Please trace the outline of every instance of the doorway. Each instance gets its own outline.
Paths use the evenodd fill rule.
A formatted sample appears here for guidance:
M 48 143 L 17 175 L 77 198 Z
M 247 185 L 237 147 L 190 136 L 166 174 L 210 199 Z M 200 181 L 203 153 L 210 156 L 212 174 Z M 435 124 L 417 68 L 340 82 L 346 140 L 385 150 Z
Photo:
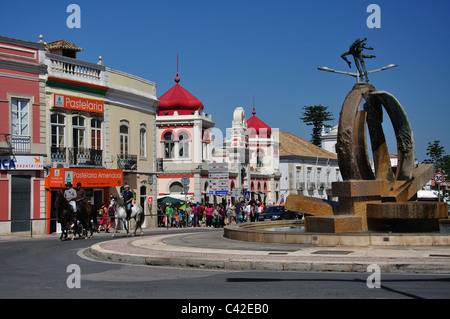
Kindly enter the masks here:
M 30 221 L 29 221 L 31 214 L 30 215 L 31 203 L 31 175 L 11 175 L 11 182 L 12 185 L 11 190 L 11 232 L 15 232 L 30 231 Z

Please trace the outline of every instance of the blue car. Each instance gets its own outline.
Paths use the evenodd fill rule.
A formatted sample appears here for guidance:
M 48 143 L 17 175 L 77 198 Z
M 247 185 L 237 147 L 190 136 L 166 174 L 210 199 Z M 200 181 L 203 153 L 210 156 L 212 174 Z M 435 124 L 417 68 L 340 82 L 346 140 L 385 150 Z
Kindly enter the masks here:
M 263 213 L 259 216 L 259 221 L 267 221 L 288 220 L 295 220 L 302 219 L 302 214 L 292 211 L 287 210 L 286 211 L 285 206 L 273 206 L 266 208 Z

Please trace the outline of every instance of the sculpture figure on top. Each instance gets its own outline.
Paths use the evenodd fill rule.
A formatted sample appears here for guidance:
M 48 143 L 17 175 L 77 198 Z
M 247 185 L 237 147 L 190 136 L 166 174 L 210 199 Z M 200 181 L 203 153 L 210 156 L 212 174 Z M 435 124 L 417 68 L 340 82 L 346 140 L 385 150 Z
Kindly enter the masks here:
M 368 77 L 368 73 L 366 69 L 364 59 L 371 58 L 375 58 L 375 55 L 367 55 L 362 53 L 364 49 L 369 50 L 373 50 L 373 47 L 366 47 L 365 44 L 367 38 L 363 38 L 362 40 L 358 38 L 353 42 L 348 51 L 342 54 L 341 57 L 343 59 L 347 62 L 351 69 L 351 63 L 346 56 L 351 55 L 354 57 L 355 64 L 358 72 L 361 78 L 365 77 L 365 82 L 368 83 L 369 81 Z

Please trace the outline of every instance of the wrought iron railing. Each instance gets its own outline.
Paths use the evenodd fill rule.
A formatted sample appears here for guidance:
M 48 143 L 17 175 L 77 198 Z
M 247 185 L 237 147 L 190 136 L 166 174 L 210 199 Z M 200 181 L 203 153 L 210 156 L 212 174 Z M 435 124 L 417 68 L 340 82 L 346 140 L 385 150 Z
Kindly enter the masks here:
M 102 150 L 83 148 L 68 148 L 69 164 L 70 165 L 94 166 L 102 166 Z
M 65 163 L 67 158 L 66 153 L 66 148 L 64 147 L 51 147 L 51 162 L 54 163 Z
M 132 170 L 137 170 L 137 155 L 123 154 L 119 154 L 118 156 L 117 154 L 118 162 L 118 167 L 119 169 Z

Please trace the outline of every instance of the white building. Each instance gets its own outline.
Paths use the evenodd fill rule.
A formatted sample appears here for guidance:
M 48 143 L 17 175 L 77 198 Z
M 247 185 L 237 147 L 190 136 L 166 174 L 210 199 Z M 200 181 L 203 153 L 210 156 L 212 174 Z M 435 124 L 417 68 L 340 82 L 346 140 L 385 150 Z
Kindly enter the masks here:
M 207 115 L 203 112 L 204 106 L 199 100 L 179 84 L 180 80 L 177 73 L 175 80 L 176 84 L 168 91 L 159 98 L 160 103 L 157 108 L 156 125 L 157 162 L 158 184 L 158 197 L 170 196 L 184 200 L 185 196 L 181 179 L 185 176 L 189 178 L 187 198 L 196 202 L 200 202 L 207 199 L 209 192 L 208 164 L 211 160 L 211 133 L 214 126 L 211 115 Z
M 331 130 L 325 131 L 324 125 L 322 128 L 321 137 L 322 143 L 321 147 L 326 150 L 332 153 L 336 153 L 335 144 L 336 146 L 337 141 L 338 125 L 334 126 L 330 129 Z
M 279 143 L 278 130 L 272 128 L 266 124 L 256 116 L 255 108 L 253 108 L 252 115 L 247 121 L 244 109 L 238 106 L 233 113 L 232 127 L 227 129 L 227 135 L 222 150 L 214 153 L 214 162 L 228 162 L 230 178 L 230 189 L 236 188 L 243 197 L 247 199 L 255 199 L 267 204 L 278 204 L 280 200 L 280 180 Z
M 280 143 L 280 168 L 282 177 L 280 182 L 281 186 L 281 195 L 284 199 L 291 193 L 298 194 L 326 199 L 331 199 L 331 183 L 335 181 L 342 181 L 341 177 L 336 154 L 326 150 L 290 133 L 279 131 Z

